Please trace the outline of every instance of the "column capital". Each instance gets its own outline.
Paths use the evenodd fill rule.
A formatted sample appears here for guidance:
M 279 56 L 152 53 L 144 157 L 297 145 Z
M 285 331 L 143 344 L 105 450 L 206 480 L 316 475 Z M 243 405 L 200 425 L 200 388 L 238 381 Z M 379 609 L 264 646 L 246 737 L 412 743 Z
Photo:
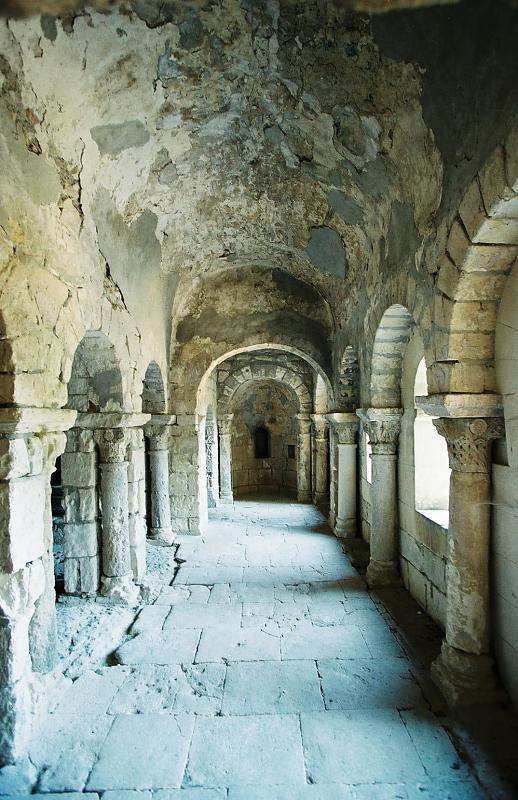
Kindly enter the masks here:
M 224 435 L 230 433 L 231 429 L 232 421 L 234 416 L 233 413 L 224 414 L 217 418 L 218 429 L 219 433 Z
M 487 473 L 490 466 L 490 448 L 492 440 L 502 437 L 505 432 L 504 420 L 500 417 L 472 418 L 449 417 L 434 419 L 434 425 L 447 442 L 450 468 L 455 472 L 476 473 Z
M 417 409 L 421 410 L 434 417 L 455 418 L 487 418 L 503 416 L 503 405 L 501 396 L 494 393 L 460 394 L 435 394 L 415 397 L 415 404 Z
M 101 463 L 120 463 L 126 461 L 127 435 L 124 428 L 103 428 L 94 432 L 94 438 L 99 448 Z
M 57 458 L 62 455 L 65 449 L 67 440 L 65 432 L 47 432 L 38 436 L 42 443 L 43 459 L 43 468 L 47 473 L 51 473 L 55 471 Z
M 168 449 L 170 436 L 170 426 L 177 420 L 173 415 L 161 414 L 151 416 L 150 420 L 144 425 L 144 435 L 148 438 L 150 449 L 155 450 L 164 450 Z
M 357 413 L 366 428 L 372 448 L 373 455 L 393 455 L 396 451 L 401 425 L 401 419 L 403 412 L 401 408 L 389 408 L 383 409 L 372 408 L 365 410 L 360 408 Z
M 328 422 L 334 431 L 338 440 L 338 444 L 349 444 L 351 445 L 356 443 L 356 436 L 359 425 L 359 420 L 357 414 L 349 411 L 345 413 L 332 413 L 327 415 Z

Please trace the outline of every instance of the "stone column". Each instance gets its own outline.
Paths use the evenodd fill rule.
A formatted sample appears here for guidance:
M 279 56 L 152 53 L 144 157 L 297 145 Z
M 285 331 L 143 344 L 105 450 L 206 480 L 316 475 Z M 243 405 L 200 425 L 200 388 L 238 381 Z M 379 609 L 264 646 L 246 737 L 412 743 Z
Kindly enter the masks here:
M 218 475 L 219 471 L 218 462 L 217 429 L 213 416 L 207 416 L 205 422 L 206 463 L 207 491 L 207 500 L 208 508 L 216 508 L 219 498 L 219 480 Z
M 298 425 L 297 440 L 297 501 L 303 503 L 311 503 L 312 498 L 311 489 L 311 420 L 309 414 L 297 414 Z
M 231 439 L 231 430 L 233 414 L 224 414 L 218 420 L 219 441 L 220 501 L 223 504 L 233 504 L 232 476 Z
M 432 676 L 450 704 L 470 704 L 494 700 L 498 697 L 494 662 L 489 653 L 490 645 L 489 566 L 490 555 L 491 441 L 504 435 L 503 419 L 497 418 L 467 418 L 439 418 L 434 423 L 447 442 L 451 470 L 448 544 L 446 622 L 446 635 L 440 655 L 432 667 Z
M 148 536 L 159 544 L 172 545 L 174 538 L 172 527 L 169 488 L 169 460 L 170 424 L 173 418 L 167 415 L 154 415 L 144 428 L 149 447 L 150 485 L 147 489 L 150 493 L 150 501 L 151 523 Z
M 29 646 L 33 671 L 45 673 L 52 671 L 57 663 L 57 648 L 55 574 L 53 548 L 54 539 L 53 532 L 53 521 L 51 501 L 52 488 L 51 483 L 51 476 L 56 468 L 56 460 L 64 451 L 66 444 L 66 435 L 61 432 L 43 434 L 41 438 L 43 451 L 43 476 L 45 492 L 44 525 L 43 529 L 44 547 L 42 561 L 45 577 L 45 585 L 42 593 L 35 603 L 35 609 L 29 627 Z
M 337 492 L 337 504 L 334 531 L 337 537 L 345 539 L 356 538 L 357 530 L 357 445 L 356 441 L 359 422 L 356 413 L 336 413 L 328 415 L 328 419 L 335 433 L 337 439 L 338 463 Z
M 145 577 L 147 568 L 146 557 L 147 516 L 146 509 L 145 458 L 144 432 L 141 427 L 132 427 L 127 430 L 129 445 L 127 452 L 128 456 L 128 517 L 130 548 L 130 562 L 135 583 L 141 584 Z
M 397 448 L 402 410 L 397 408 L 388 409 L 369 409 L 367 413 L 360 411 L 359 414 L 367 428 L 372 450 L 371 528 L 370 549 L 370 560 L 367 570 L 367 581 L 370 587 L 389 585 L 399 582 L 398 564 L 397 497 Z
M 324 415 L 318 414 L 311 414 L 312 423 L 313 445 L 313 502 L 317 505 L 322 505 L 327 506 L 329 500 L 328 493 L 329 489 L 328 484 L 328 423 Z
M 131 567 L 128 510 L 128 463 L 126 459 L 127 436 L 124 428 L 106 429 L 95 431 L 95 439 L 99 448 L 101 475 L 102 541 L 102 567 L 101 590 L 103 595 L 121 602 L 132 604 L 137 601 L 138 591 L 134 584 Z

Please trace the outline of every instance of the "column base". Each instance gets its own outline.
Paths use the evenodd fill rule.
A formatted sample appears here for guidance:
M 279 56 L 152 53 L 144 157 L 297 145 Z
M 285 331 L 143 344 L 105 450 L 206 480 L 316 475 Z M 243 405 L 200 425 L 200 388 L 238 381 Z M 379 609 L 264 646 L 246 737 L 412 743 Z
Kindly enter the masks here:
M 334 526 L 334 533 L 337 538 L 344 539 L 354 539 L 357 535 L 357 527 L 355 518 L 348 520 L 337 517 Z
M 134 606 L 138 603 L 140 591 L 138 587 L 133 582 L 132 575 L 116 576 L 112 577 L 102 576 L 101 581 L 101 593 L 104 598 L 115 604 Z
M 302 503 L 311 503 L 312 499 L 311 493 L 308 491 L 299 491 L 297 494 L 297 502 Z
M 368 586 L 373 588 L 400 584 L 400 578 L 396 561 L 376 561 L 371 559 L 368 565 L 366 573 L 366 578 Z
M 149 535 L 149 540 L 155 544 L 165 546 L 171 546 L 174 542 L 175 537 L 172 528 L 156 527 L 151 527 Z
M 499 687 L 495 669 L 494 659 L 488 654 L 477 655 L 465 652 L 452 647 L 443 641 L 440 654 L 431 666 L 431 678 L 441 691 L 449 706 L 466 706 L 487 703 L 497 703 L 506 700 L 506 693 Z
M 234 501 L 233 495 L 223 495 L 221 496 L 220 497 L 220 504 L 223 505 L 232 505 Z

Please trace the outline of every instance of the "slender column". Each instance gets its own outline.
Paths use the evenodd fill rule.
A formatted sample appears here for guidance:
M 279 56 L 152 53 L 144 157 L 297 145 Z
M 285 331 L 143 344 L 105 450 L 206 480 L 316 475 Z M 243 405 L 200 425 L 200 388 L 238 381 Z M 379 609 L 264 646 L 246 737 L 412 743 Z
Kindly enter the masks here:
M 132 579 L 128 514 L 128 464 L 126 457 L 127 438 L 124 428 L 106 429 L 96 431 L 95 438 L 99 447 L 101 476 L 102 538 L 102 594 L 121 602 L 132 604 L 137 601 L 138 591 Z
M 328 493 L 328 423 L 324 415 L 318 414 L 312 414 L 313 450 L 313 502 L 317 505 L 327 505 L 329 500 Z
M 490 631 L 489 582 L 490 537 L 491 441 L 504 435 L 504 427 L 502 418 L 457 418 L 439 418 L 434 423 L 447 442 L 451 470 L 450 487 L 450 513 L 448 535 L 446 634 L 440 655 L 432 667 L 432 677 L 451 704 L 479 703 L 497 698 L 497 685 L 493 659 L 489 654 Z
M 353 539 L 357 533 L 357 445 L 356 441 L 359 422 L 357 415 L 353 413 L 337 413 L 328 415 L 328 419 L 334 430 L 337 438 L 338 463 L 337 490 L 337 504 L 334 531 L 337 537 L 345 539 Z
M 171 545 L 175 539 L 172 528 L 169 489 L 169 457 L 170 425 L 171 417 L 164 415 L 154 415 L 144 429 L 149 449 L 150 483 L 149 489 L 151 502 L 151 524 L 149 534 L 150 538 L 160 544 Z
M 41 436 L 43 455 L 43 477 L 45 488 L 45 502 L 43 528 L 44 551 L 42 557 L 42 563 L 45 575 L 45 585 L 42 593 L 35 603 L 35 609 L 29 627 L 29 646 L 33 670 L 42 673 L 49 673 L 57 665 L 57 636 L 55 603 L 56 597 L 53 546 L 53 521 L 51 501 L 52 488 L 51 483 L 51 475 L 55 471 L 57 458 L 64 452 L 66 444 L 66 434 L 61 433 L 48 433 Z
M 297 414 L 298 423 L 297 442 L 297 501 L 303 503 L 310 503 L 312 498 L 311 493 L 311 420 L 309 414 Z
M 220 492 L 220 502 L 223 504 L 233 504 L 232 476 L 231 441 L 231 429 L 233 414 L 224 414 L 218 419 L 219 445 Z
M 389 585 L 399 582 L 397 538 L 397 449 L 402 409 L 390 409 L 369 409 L 367 413 L 363 412 L 359 413 L 367 427 L 372 449 L 371 537 L 370 542 L 370 560 L 367 570 L 367 582 L 371 587 Z

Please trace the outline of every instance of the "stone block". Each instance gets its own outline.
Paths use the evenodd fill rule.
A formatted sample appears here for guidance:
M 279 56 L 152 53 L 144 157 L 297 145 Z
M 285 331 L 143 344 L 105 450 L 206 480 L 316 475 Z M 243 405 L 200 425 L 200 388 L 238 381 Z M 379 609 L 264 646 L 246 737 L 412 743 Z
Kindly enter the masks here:
M 29 610 L 14 619 L 0 616 L 0 685 L 12 684 L 21 679 L 30 669 L 30 663 L 28 633 L 29 622 L 33 612 L 32 606 Z
M 97 482 L 97 473 L 96 460 L 93 452 L 89 453 L 78 452 L 72 453 L 65 452 L 61 457 L 61 461 L 62 481 L 64 486 L 81 487 L 88 487 L 95 486 Z
M 130 547 L 130 559 L 131 567 L 134 579 L 137 582 L 141 581 L 146 574 L 146 547 L 145 541 Z
M 12 763 L 26 755 L 26 750 L 31 731 L 32 717 L 32 705 L 30 688 L 27 680 L 23 679 L 13 684 L 4 685 L 0 687 L 0 718 L 2 722 L 0 729 L 0 763 Z
M 0 568 L 8 572 L 16 572 L 28 563 L 41 557 L 44 552 L 44 510 L 45 496 L 43 475 L 19 478 L 0 483 Z
M 65 523 L 93 522 L 98 516 L 98 500 L 96 487 L 81 488 L 66 486 L 63 490 L 63 505 L 65 513 Z
M 22 438 L 10 439 L 2 438 L 0 441 L 0 480 L 4 481 L 28 475 L 31 470 L 30 455 L 28 449 L 26 440 Z
M 64 525 L 64 552 L 65 558 L 81 558 L 86 556 L 90 557 L 97 556 L 99 549 L 99 524 L 94 520 L 93 522 L 77 523 L 68 523 Z

